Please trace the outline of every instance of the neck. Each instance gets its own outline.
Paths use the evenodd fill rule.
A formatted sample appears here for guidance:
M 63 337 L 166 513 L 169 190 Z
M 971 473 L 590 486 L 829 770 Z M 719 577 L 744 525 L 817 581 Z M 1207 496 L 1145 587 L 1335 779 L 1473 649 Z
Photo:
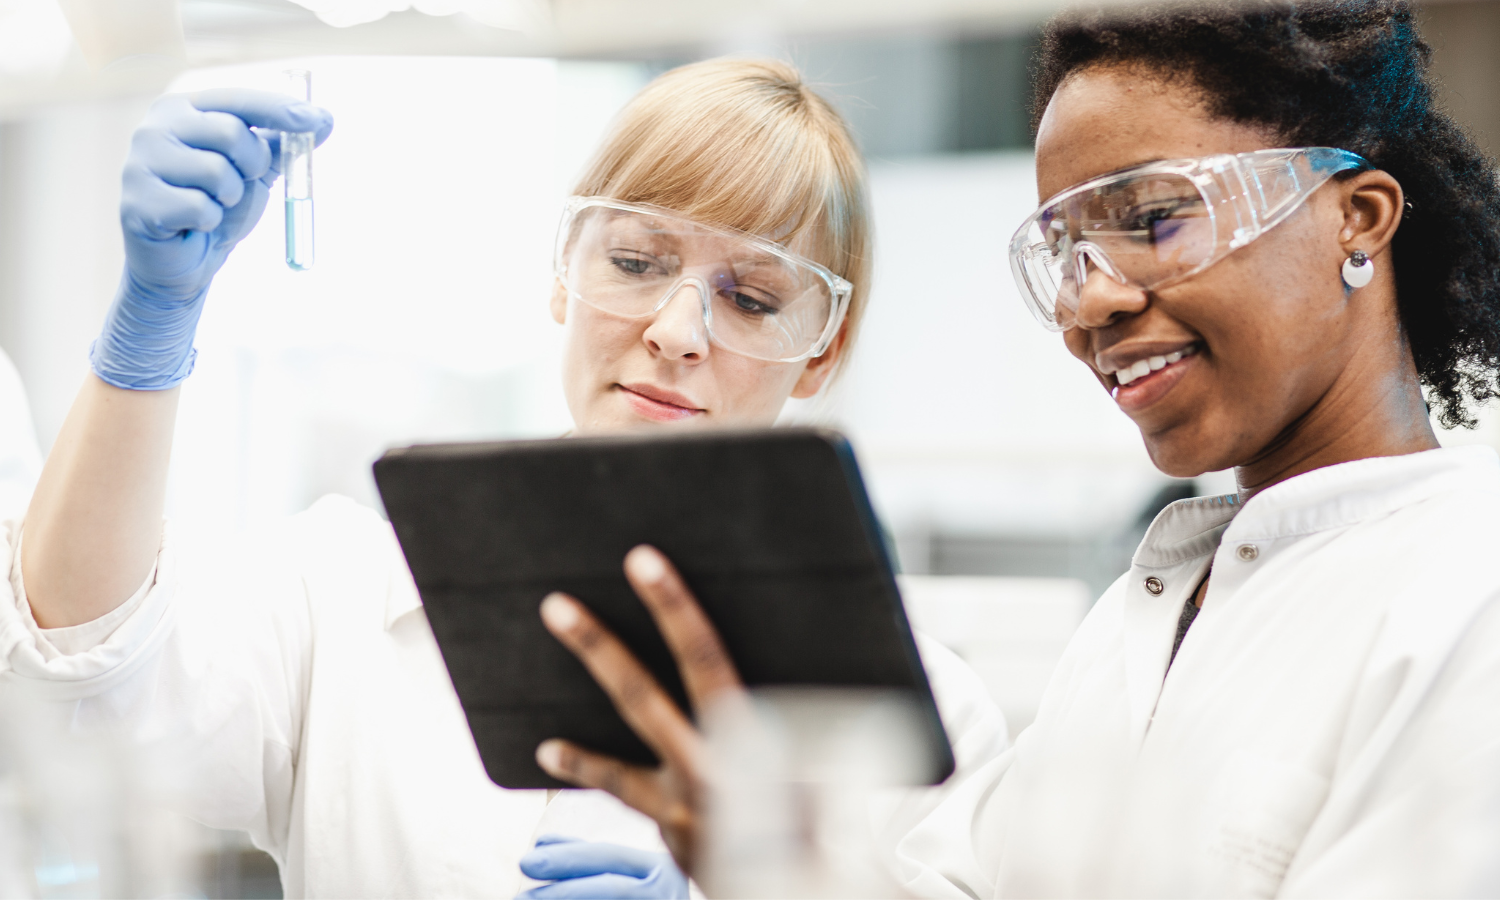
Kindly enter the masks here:
M 1439 448 L 1421 393 L 1416 370 L 1408 352 L 1403 352 L 1401 362 L 1372 374 L 1367 367 L 1350 366 L 1332 388 L 1253 459 L 1235 470 L 1241 492 L 1250 496 L 1280 482 L 1315 469 L 1359 459 L 1407 454 Z

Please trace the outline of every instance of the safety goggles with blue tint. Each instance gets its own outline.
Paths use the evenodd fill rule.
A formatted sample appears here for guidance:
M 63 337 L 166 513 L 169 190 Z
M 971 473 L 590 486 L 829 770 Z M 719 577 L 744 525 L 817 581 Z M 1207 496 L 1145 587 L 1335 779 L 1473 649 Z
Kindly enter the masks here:
M 698 305 L 708 338 L 729 352 L 765 361 L 794 362 L 822 355 L 829 348 L 847 312 L 853 285 L 824 267 L 763 237 L 689 219 L 669 210 L 602 197 L 574 197 L 567 202 L 556 242 L 555 273 L 571 298 L 618 317 L 639 318 L 654 315 L 686 293 Z
M 1149 292 L 1198 274 L 1283 221 L 1337 172 L 1373 168 L 1362 156 L 1340 149 L 1313 147 L 1277 149 L 1154 162 L 1127 168 L 1077 185 L 1047 200 L 1016 232 L 1009 247 L 1012 269 L 1024 300 L 1038 320 L 1050 330 L 1063 331 L 1073 327 L 1082 287 L 1095 269 L 1117 283 Z

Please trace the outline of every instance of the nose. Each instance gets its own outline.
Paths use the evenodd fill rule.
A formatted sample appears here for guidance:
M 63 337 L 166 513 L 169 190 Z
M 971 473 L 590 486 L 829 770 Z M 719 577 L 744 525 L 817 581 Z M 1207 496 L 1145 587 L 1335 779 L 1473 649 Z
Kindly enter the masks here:
M 700 287 L 690 282 L 678 287 L 666 303 L 657 310 L 643 335 L 644 341 L 653 354 L 672 360 L 696 362 L 706 357 L 708 350 L 708 340 L 702 311 L 703 301 Z
M 1091 267 L 1079 292 L 1077 309 L 1074 316 L 1074 324 L 1085 329 L 1093 329 L 1106 327 L 1129 315 L 1134 315 L 1144 311 L 1149 302 L 1144 290 L 1119 283 L 1098 267 Z

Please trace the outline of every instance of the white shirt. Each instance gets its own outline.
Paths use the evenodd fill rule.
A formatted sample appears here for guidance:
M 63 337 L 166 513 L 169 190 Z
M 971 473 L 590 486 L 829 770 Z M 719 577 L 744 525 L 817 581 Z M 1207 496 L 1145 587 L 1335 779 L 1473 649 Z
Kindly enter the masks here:
M 279 862 L 288 897 L 512 897 L 523 884 L 516 862 L 540 833 L 555 833 L 661 849 L 655 824 L 599 792 L 561 792 L 549 807 L 546 791 L 504 791 L 487 779 L 393 532 L 373 512 L 343 498 L 326 498 L 273 533 L 228 554 L 214 554 L 168 529 L 155 572 L 134 598 L 100 620 L 71 628 L 40 630 L 33 621 L 21 582 L 14 523 L 0 533 L 0 558 L 6 562 L 13 596 L 0 597 L 0 673 L 76 708 L 74 720 L 86 726 L 120 726 L 176 757 L 191 799 L 187 812 L 212 827 L 245 829 Z M 1006 749 L 1005 725 L 977 676 L 943 647 L 922 642 L 923 656 L 962 771 L 977 769 Z M 915 822 L 942 797 L 942 789 L 910 798 L 891 820 Z M 911 875 L 922 863 L 903 860 L 901 870 Z
M 978 896 L 1496 896 L 1500 891 L 1500 465 L 1490 448 L 1468 447 L 1352 462 L 1313 471 L 1269 488 L 1240 505 L 1236 496 L 1179 501 L 1157 516 L 1126 574 L 1099 600 L 1063 656 L 1033 725 L 983 775 L 972 778 L 902 844 L 950 882 Z M 1168 673 L 1168 659 L 1180 611 L 1213 562 L 1207 597 Z

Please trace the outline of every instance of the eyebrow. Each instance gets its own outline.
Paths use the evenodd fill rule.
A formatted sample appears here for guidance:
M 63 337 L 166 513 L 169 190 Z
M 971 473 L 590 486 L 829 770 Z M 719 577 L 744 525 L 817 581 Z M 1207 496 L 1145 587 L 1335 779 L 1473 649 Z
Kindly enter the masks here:
M 684 237 L 674 228 L 662 225 L 638 214 L 622 214 L 608 219 L 611 225 L 616 226 L 620 223 L 629 223 L 622 228 L 613 227 L 611 238 L 615 240 L 635 234 L 664 240 L 675 246 L 680 246 Z M 748 251 L 748 255 L 730 257 L 736 266 L 755 268 L 774 268 L 788 264 L 785 260 L 770 250 L 747 243 L 742 246 Z M 716 238 L 734 240 L 732 236 L 712 235 Z
M 1038 202 L 1044 204 L 1051 198 L 1068 192 L 1082 185 L 1092 181 L 1142 166 L 1175 161 L 1192 157 L 1166 156 L 1168 157 L 1156 157 L 1132 162 L 1114 169 L 1088 176 L 1050 195 L 1040 197 Z
M 764 251 L 756 251 L 755 255 L 751 257 L 746 257 L 743 262 L 754 268 L 763 268 L 778 267 L 782 265 L 783 261 L 778 257 Z

